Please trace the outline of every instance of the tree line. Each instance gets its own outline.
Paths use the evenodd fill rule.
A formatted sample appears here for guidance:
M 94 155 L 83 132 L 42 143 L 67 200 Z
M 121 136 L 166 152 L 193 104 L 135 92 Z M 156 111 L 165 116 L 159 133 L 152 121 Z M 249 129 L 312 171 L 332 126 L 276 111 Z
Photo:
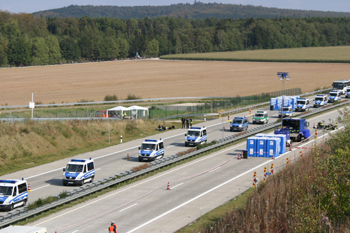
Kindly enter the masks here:
M 164 6 L 114 6 L 100 6 L 84 5 L 86 6 L 71 5 L 66 7 L 42 11 L 32 13 L 37 16 L 52 17 L 67 17 L 80 18 L 84 16 L 95 18 L 107 17 L 125 19 L 136 18 L 141 19 L 147 17 L 178 17 L 190 19 L 204 19 L 213 17 L 216 18 L 233 18 L 237 19 L 242 18 L 256 18 L 293 17 L 349 17 L 350 13 L 346 12 L 317 11 L 301 10 L 285 9 L 271 8 L 259 6 L 234 4 L 209 3 L 205 4 L 198 1 L 194 1 L 194 4 L 175 4 Z
M 211 18 L 194 20 L 182 18 L 165 17 L 134 19 L 100 18 L 83 17 L 79 18 L 53 18 L 35 17 L 31 14 L 11 14 L 7 12 L 0 12 L 0 65 L 41 65 L 62 63 L 76 61 L 107 60 L 132 57 L 137 53 L 142 56 L 153 57 L 168 54 L 195 53 L 257 49 L 264 49 L 349 45 L 350 41 L 350 18 L 342 17 L 331 18 L 327 17 L 317 18 L 273 18 L 223 19 Z

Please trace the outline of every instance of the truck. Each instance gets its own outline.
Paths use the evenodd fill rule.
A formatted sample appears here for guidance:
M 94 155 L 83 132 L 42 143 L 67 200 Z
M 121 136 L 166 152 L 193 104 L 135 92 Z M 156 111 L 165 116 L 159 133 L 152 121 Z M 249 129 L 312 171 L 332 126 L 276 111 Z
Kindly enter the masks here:
M 308 98 L 299 98 L 297 101 L 295 111 L 300 111 L 300 112 L 304 111 L 308 111 L 310 107 L 310 102 Z
M 293 116 L 293 110 L 292 106 L 288 106 L 286 107 L 282 107 L 279 112 L 279 118 L 289 117 Z M 283 117 L 282 115 L 283 112 Z
M 41 227 L 25 226 L 12 226 L 12 225 L 0 230 L 0 233 L 47 233 L 47 229 L 45 227 Z
M 328 102 L 328 96 L 325 94 L 318 94 L 320 95 L 316 95 L 314 101 L 314 108 L 326 106 Z
M 245 117 L 234 117 L 234 118 L 231 123 L 230 126 L 230 130 L 231 132 L 236 131 L 241 131 L 248 130 L 248 119 Z
M 305 119 L 301 118 L 285 118 L 287 119 L 282 119 L 282 127 L 280 128 L 276 127 L 274 134 L 284 134 L 286 135 L 287 145 L 290 145 L 292 141 L 293 142 L 299 142 L 310 138 L 311 134 L 309 129 L 308 128 L 309 124 Z

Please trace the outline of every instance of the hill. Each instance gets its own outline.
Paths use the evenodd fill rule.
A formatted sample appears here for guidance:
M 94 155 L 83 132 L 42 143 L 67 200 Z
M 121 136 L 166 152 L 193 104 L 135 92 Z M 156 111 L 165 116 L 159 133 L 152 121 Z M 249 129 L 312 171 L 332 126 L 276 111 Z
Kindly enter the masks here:
M 71 5 L 67 7 L 36 12 L 32 13 L 36 16 L 51 17 L 68 17 L 79 18 L 84 16 L 88 16 L 92 18 L 107 17 L 124 19 L 152 17 L 163 17 L 167 16 L 172 17 L 177 17 L 197 19 L 203 19 L 212 17 L 219 18 L 257 18 L 294 17 L 292 18 L 305 17 L 350 17 L 350 12 L 329 12 L 285 9 L 271 8 L 259 6 L 245 5 L 229 4 L 207 3 L 209 4 L 199 3 L 194 4 L 179 4 L 167 6 L 135 6 L 131 7 L 115 6 L 97 6 L 87 5 L 85 6 Z

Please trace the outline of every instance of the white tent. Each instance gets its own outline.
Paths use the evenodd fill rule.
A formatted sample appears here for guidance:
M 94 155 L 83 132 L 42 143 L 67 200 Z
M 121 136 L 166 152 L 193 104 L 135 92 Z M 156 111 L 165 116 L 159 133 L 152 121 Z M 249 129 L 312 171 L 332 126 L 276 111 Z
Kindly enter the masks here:
M 112 111 L 116 112 L 121 111 L 120 118 L 124 117 L 123 116 L 124 111 L 128 111 L 129 109 L 125 107 L 121 106 L 118 106 L 107 110 L 107 113 L 106 114 L 108 118 L 109 116 L 108 112 L 112 112 Z
M 133 118 L 137 118 L 137 111 L 142 111 L 142 117 L 145 117 L 146 115 L 146 110 L 147 112 L 147 117 L 148 115 L 148 110 L 149 112 L 148 108 L 137 106 L 132 106 L 126 109 L 132 111 L 132 114 Z

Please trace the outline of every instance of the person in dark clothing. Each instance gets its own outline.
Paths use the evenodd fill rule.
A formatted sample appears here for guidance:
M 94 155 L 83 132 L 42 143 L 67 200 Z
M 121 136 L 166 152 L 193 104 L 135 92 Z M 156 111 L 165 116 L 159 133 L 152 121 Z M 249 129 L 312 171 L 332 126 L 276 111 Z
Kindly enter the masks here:
M 181 120 L 182 122 L 182 129 L 185 128 L 185 118 L 183 116 Z
M 192 126 L 193 121 L 191 117 L 190 119 L 190 127 L 192 127 Z
M 188 129 L 189 127 L 189 119 L 187 117 L 186 121 L 186 125 Z

